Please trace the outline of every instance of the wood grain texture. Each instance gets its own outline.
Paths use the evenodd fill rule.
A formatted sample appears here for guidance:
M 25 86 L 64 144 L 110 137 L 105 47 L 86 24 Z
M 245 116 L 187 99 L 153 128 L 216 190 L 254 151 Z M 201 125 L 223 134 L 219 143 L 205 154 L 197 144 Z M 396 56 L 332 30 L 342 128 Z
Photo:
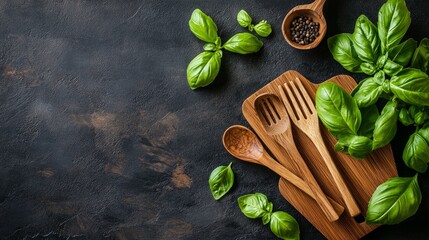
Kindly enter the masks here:
M 372 194 L 378 185 L 390 178 L 397 176 L 397 172 L 390 145 L 375 151 L 367 158 L 363 160 L 357 160 L 348 155 L 334 151 L 333 146 L 336 141 L 326 128 L 321 125 L 321 132 L 330 153 L 361 211 L 365 213 L 367 209 L 367 205 Z M 281 178 L 279 184 L 280 194 L 291 204 L 328 239 L 359 239 L 378 227 L 376 226 L 369 226 L 364 223 L 358 223 L 347 213 L 342 214 L 338 221 L 330 222 L 320 209 L 316 202 L 294 186 Z M 315 93 L 318 85 L 312 83 L 299 73 L 295 71 L 288 71 L 283 74 L 253 94 L 245 100 L 242 107 L 243 115 L 260 138 L 278 161 L 292 172 L 299 176 L 301 175 L 293 163 L 287 161 L 287 152 L 272 138 L 267 134 L 259 120 L 254 107 L 254 101 L 259 95 L 269 93 L 279 95 L 277 86 L 283 84 L 289 79 L 299 78 L 303 80 L 303 84 L 310 96 L 314 100 Z M 327 167 L 312 141 L 301 131 L 293 127 L 294 138 L 300 152 L 318 181 L 322 189 L 328 196 L 345 205 L 338 190 L 335 185 Z M 350 93 L 356 84 L 355 79 L 345 75 L 340 75 L 327 80 L 337 83 Z

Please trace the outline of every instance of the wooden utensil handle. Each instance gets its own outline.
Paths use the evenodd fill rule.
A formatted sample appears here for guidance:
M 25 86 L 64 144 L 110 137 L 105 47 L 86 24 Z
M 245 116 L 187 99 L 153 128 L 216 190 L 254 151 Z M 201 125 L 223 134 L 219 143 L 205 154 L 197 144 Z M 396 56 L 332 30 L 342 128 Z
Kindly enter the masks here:
M 350 192 L 346 184 L 334 162 L 320 134 L 316 136 L 313 136 L 313 141 L 322 157 L 337 187 L 340 192 L 341 196 L 344 201 L 349 212 L 351 216 L 355 217 L 361 213 L 357 204 L 354 198 Z
M 296 147 L 294 140 L 292 135 L 281 134 L 274 137 L 279 144 L 285 148 L 290 157 L 290 160 L 300 172 L 302 177 L 309 187 L 311 192 L 314 194 L 314 198 L 328 219 L 328 220 L 332 222 L 338 220 L 339 216 L 329 201 L 316 180 Z
M 272 158 L 267 154 L 264 155 L 265 161 L 261 161 L 260 163 L 276 173 L 283 178 L 304 192 L 311 197 L 311 198 L 316 199 L 316 197 L 313 192 L 310 188 L 304 181 L 289 170 Z M 327 197 L 330 203 L 333 207 L 335 211 L 338 216 L 344 211 L 344 207 L 331 198 Z
M 323 10 L 324 4 L 326 0 L 318 0 L 314 1 L 314 2 L 310 4 L 310 8 L 312 9 L 320 15 L 318 16 L 322 16 L 323 14 Z

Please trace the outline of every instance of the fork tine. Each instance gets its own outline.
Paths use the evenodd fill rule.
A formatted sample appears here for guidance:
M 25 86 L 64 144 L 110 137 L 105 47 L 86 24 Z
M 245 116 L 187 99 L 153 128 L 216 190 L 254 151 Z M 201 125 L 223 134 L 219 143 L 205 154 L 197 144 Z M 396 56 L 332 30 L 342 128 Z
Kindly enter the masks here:
M 297 82 L 298 87 L 300 90 L 302 94 L 302 95 L 305 99 L 307 104 L 305 104 L 309 107 L 311 114 L 312 114 L 316 112 L 314 104 L 312 100 L 302 83 L 298 78 L 295 78 L 295 82 Z
M 299 101 L 299 105 L 295 105 L 295 107 L 301 109 L 304 115 L 306 115 L 303 117 L 307 118 L 311 114 L 302 96 L 301 92 L 296 86 L 294 81 L 293 80 L 289 82 L 290 86 L 291 86 L 292 90 L 295 94 L 295 96 L 298 100 Z
M 285 105 L 288 105 L 287 110 L 288 108 L 288 112 L 292 112 L 295 113 L 295 119 L 297 120 L 304 119 L 304 116 L 299 107 L 298 106 L 297 108 L 298 104 L 290 88 L 286 82 L 284 85 L 284 86 L 289 97 L 289 99 L 286 96 L 283 98 Z M 288 100 L 290 99 L 290 101 Z

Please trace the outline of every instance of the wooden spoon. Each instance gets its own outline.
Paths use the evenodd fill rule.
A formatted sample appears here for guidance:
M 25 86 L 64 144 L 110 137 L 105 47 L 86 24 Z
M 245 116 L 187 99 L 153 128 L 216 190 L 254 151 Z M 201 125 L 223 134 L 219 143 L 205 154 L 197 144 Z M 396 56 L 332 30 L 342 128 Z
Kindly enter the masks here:
M 241 160 L 265 166 L 277 173 L 277 174 L 291 183 L 314 199 L 316 198 L 313 192 L 307 184 L 300 178 L 276 161 L 266 152 L 261 143 L 253 132 L 244 126 L 235 125 L 230 127 L 224 132 L 223 139 L 223 145 L 228 152 L 235 157 Z M 337 214 L 340 215 L 344 211 L 344 207 L 343 207 L 332 199 L 328 197 L 329 202 L 334 208 Z
M 299 5 L 290 10 L 289 12 L 285 17 L 282 26 L 282 32 L 285 39 L 291 46 L 297 49 L 306 50 L 314 48 L 319 45 L 319 44 L 326 34 L 327 26 L 325 18 L 323 14 L 323 6 L 326 0 L 317 0 L 312 3 L 304 5 Z M 312 42 L 306 45 L 301 45 L 297 43 L 292 40 L 292 35 L 290 29 L 291 24 L 294 19 L 303 16 L 307 16 L 312 18 L 314 22 L 319 23 L 319 36 Z

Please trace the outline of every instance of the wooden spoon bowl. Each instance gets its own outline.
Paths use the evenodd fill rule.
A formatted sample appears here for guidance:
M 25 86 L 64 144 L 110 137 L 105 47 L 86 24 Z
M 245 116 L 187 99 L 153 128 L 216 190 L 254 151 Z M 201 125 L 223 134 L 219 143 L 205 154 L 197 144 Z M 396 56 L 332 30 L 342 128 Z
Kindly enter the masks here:
M 325 18 L 323 14 L 323 6 L 326 0 L 317 0 L 311 4 L 303 5 L 299 5 L 292 9 L 285 17 L 282 24 L 282 32 L 285 39 L 288 44 L 297 49 L 306 50 L 312 49 L 319 45 L 322 40 L 326 34 L 327 26 Z M 310 43 L 305 45 L 301 45 L 292 40 L 292 35 L 290 29 L 291 24 L 294 19 L 302 16 L 306 16 L 312 18 L 314 23 L 315 22 L 319 23 L 319 34 L 314 41 Z

